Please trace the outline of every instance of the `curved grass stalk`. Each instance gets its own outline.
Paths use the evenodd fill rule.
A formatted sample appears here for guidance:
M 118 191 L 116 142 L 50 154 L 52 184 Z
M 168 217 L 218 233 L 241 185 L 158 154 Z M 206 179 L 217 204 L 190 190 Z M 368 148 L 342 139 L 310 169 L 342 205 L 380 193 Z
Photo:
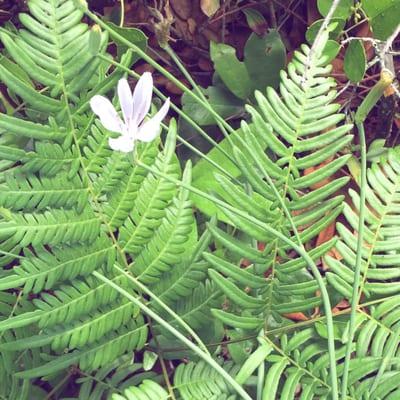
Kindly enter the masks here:
M 140 166 L 155 174 L 180 186 L 228 210 L 260 227 L 292 247 L 306 262 L 310 268 L 318 284 L 323 302 L 326 315 L 327 324 L 329 335 L 328 343 L 329 359 L 331 373 L 330 375 L 332 395 L 332 400 L 338 400 L 338 390 L 336 366 L 335 351 L 333 325 L 333 318 L 329 296 L 322 277 L 316 265 L 303 246 L 297 244 L 285 235 L 264 223 L 263 223 L 240 210 L 219 199 L 191 186 L 157 171 L 150 167 L 140 162 L 137 162 Z
M 362 251 L 363 246 L 364 230 L 365 213 L 366 187 L 367 183 L 366 172 L 367 167 L 365 131 L 362 123 L 358 123 L 357 128 L 359 133 L 361 156 L 360 187 L 360 197 L 357 246 L 356 259 L 354 271 L 354 277 L 351 304 L 351 308 L 348 339 L 346 345 L 346 351 L 343 371 L 341 393 L 341 399 L 345 400 L 347 395 L 347 389 L 353 338 L 355 333 L 356 323 L 356 314 L 359 298 L 360 277 L 361 273 Z
M 140 308 L 143 312 L 162 326 L 188 347 L 196 354 L 221 374 L 232 387 L 241 397 L 243 399 L 248 400 L 252 400 L 242 386 L 236 382 L 234 378 L 225 370 L 208 354 L 201 350 L 170 324 L 144 304 L 137 298 L 133 296 L 128 292 L 95 270 L 92 274 L 101 281 L 107 284 Z
M 206 346 L 200 338 L 187 323 L 157 296 L 150 290 L 133 276 L 123 269 L 116 265 L 113 267 L 126 277 L 136 286 L 142 291 L 154 299 L 157 304 L 158 304 L 181 324 L 184 329 L 186 329 L 189 334 L 194 338 L 205 353 L 211 356 Z
M 192 86 L 202 100 L 208 104 L 209 104 L 209 102 L 200 88 L 193 79 L 192 77 L 183 64 L 180 59 L 177 55 L 169 45 L 168 44 L 165 48 L 165 49 L 167 53 L 175 63 L 179 69 L 183 74 Z M 230 142 L 232 145 L 232 142 L 230 137 L 224 126 L 216 119 L 216 122 L 218 126 L 221 130 L 224 135 Z
M 333 317 L 331 310 L 331 305 L 328 293 L 322 277 L 314 262 L 309 266 L 318 284 L 321 291 L 321 295 L 323 299 L 324 307 L 327 319 L 328 343 L 329 356 L 331 385 L 332 385 L 332 400 L 338 400 L 338 389 L 337 374 L 335 354 L 334 331 Z M 272 189 L 283 210 L 286 217 L 289 221 L 299 246 L 306 252 L 293 219 L 283 199 L 269 174 L 268 173 L 256 157 L 253 158 Z M 243 146 L 247 147 L 247 145 L 241 137 L 240 140 Z

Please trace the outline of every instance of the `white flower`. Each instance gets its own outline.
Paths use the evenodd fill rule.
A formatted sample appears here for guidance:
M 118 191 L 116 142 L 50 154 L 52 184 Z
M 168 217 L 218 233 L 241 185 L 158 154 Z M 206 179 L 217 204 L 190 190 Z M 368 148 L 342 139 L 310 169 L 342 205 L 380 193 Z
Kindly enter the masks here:
M 135 142 L 137 140 L 148 142 L 152 141 L 159 134 L 161 122 L 164 118 L 169 110 L 170 102 L 169 97 L 157 113 L 151 118 L 143 123 L 143 121 L 150 109 L 153 89 L 153 81 L 151 73 L 145 72 L 138 81 L 133 93 L 133 95 L 126 79 L 121 79 L 118 84 L 118 95 L 123 117 L 123 121 L 120 117 L 111 102 L 105 97 L 96 94 L 90 101 L 90 105 L 93 111 L 99 118 L 104 127 L 113 132 L 118 132 L 121 136 L 115 139 L 109 137 L 109 144 L 112 149 L 127 153 L 133 151 Z

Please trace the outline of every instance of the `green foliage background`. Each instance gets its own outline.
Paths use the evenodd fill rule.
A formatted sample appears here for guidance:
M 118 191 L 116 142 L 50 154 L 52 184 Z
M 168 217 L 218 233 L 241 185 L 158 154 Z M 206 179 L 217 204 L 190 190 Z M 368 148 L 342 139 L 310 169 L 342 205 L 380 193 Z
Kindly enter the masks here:
M 72 0 L 29 0 L 29 13 L 20 15 L 21 30 L 1 29 L 0 38 L 5 48 L 0 63 L 0 80 L 7 86 L 10 97 L 22 106 L 16 113 L 0 114 L 0 184 L 0 266 L 0 396 L 12 400 L 45 398 L 39 383 L 48 382 L 57 398 L 66 398 L 63 383 L 74 378 L 77 399 L 177 399 L 190 400 L 243 398 L 218 370 L 181 345 L 167 330 L 93 272 L 96 272 L 132 295 L 185 335 L 183 320 L 209 348 L 210 356 L 255 399 L 328 399 L 332 394 L 332 358 L 337 364 L 338 380 L 342 380 L 345 348 L 349 339 L 348 314 L 336 315 L 332 325 L 336 352 L 327 347 L 327 299 L 334 305 L 351 297 L 356 261 L 360 187 L 344 188 L 350 178 L 339 174 L 352 157 L 353 126 L 335 101 L 337 94 L 325 46 L 328 34 L 313 55 L 304 44 L 284 71 L 270 81 L 254 82 L 254 65 L 233 59 L 234 66 L 248 74 L 240 89 L 217 68 L 222 56 L 236 57 L 227 46 L 214 44 L 210 52 L 222 80 L 246 114 L 238 131 L 232 133 L 192 169 L 191 161 L 182 166 L 176 154 L 177 124 L 172 119 L 162 140 L 138 145 L 134 157 L 112 151 L 107 144 L 110 134 L 95 118 L 87 103 L 94 94 L 113 95 L 115 86 L 125 71 L 111 67 L 113 60 L 106 50 L 109 39 L 107 30 L 100 34 L 96 52 L 90 50 L 93 32 L 83 20 L 83 13 Z M 357 333 L 353 339 L 347 399 L 395 399 L 399 397 L 399 247 L 398 243 L 400 155 L 394 148 L 369 165 L 365 190 L 367 202 L 361 265 L 361 303 L 356 312 Z M 339 218 L 336 237 L 315 246 L 317 236 Z M 129 69 L 138 55 L 120 46 L 120 64 Z M 165 373 L 149 350 L 174 363 Z M 276 41 L 273 56 L 283 66 L 281 43 Z M 294 325 L 288 314 L 302 313 L 308 320 Z M 322 260 L 330 270 L 322 276 L 314 265 Z M 146 287 L 153 295 L 138 290 L 135 280 Z M 221 167 L 219 171 L 206 165 L 211 160 Z M 308 253 L 311 262 L 299 253 L 299 248 Z M 268 86 L 257 92 L 249 99 L 255 87 Z M 352 206 L 344 201 L 346 194 L 353 200 Z M 138 35 L 136 45 L 143 46 L 143 38 Z M 342 257 L 331 257 L 333 247 Z M 249 41 L 249 47 L 255 46 L 256 36 Z M 206 214 L 195 213 L 194 204 Z M 171 310 L 181 318 L 178 322 L 171 314 Z M 318 318 L 311 317 L 321 307 Z M 135 278 L 130 280 L 120 269 Z M 213 86 L 206 95 L 212 96 Z

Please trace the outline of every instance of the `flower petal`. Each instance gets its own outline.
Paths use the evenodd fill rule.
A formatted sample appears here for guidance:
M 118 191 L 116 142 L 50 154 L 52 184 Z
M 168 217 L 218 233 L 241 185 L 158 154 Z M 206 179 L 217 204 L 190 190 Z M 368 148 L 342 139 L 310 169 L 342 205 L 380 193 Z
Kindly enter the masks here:
M 95 96 L 91 98 L 90 103 L 92 110 L 99 118 L 104 127 L 109 130 L 115 132 L 124 133 L 126 129 L 122 121 L 111 102 L 105 97 L 99 95 L 95 95 Z
M 158 112 L 150 119 L 144 123 L 140 127 L 137 133 L 135 138 L 144 142 L 149 142 L 155 139 L 155 138 L 160 132 L 160 124 L 167 114 L 170 106 L 170 99 L 168 98 Z
M 133 118 L 133 98 L 131 90 L 128 83 L 127 79 L 120 79 L 118 83 L 118 95 L 120 104 L 124 119 L 126 125 L 129 125 L 129 121 Z
M 109 138 L 109 145 L 113 150 L 120 151 L 126 153 L 132 152 L 134 148 L 134 140 L 126 135 L 121 135 L 120 137 L 115 139 L 113 138 Z
M 149 111 L 150 110 L 152 94 L 153 86 L 153 81 L 152 76 L 150 72 L 145 72 L 138 81 L 134 90 L 133 97 L 133 105 L 134 109 L 133 116 L 133 121 L 137 126 L 141 123 Z

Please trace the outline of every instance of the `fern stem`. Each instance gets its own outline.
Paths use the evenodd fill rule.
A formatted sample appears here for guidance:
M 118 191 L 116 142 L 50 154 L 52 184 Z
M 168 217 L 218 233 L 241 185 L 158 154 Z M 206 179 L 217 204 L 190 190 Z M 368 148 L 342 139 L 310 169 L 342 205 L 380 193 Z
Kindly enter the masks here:
M 362 254 L 364 231 L 365 213 L 366 187 L 367 183 L 366 176 L 367 163 L 366 156 L 366 146 L 365 133 L 363 123 L 357 123 L 357 127 L 359 134 L 361 157 L 360 186 L 359 220 L 358 225 L 357 251 L 354 272 L 354 276 L 349 327 L 349 331 L 346 346 L 346 352 L 344 362 L 342 381 L 341 399 L 345 400 L 347 395 L 347 390 L 350 361 L 353 339 L 355 334 L 356 318 L 356 313 L 358 305 L 359 297 L 360 280 L 361 270 Z
M 141 166 L 151 172 L 173 182 L 178 185 L 232 212 L 265 230 L 292 247 L 306 262 L 310 268 L 318 284 L 323 302 L 325 311 L 328 335 L 328 349 L 330 369 L 330 376 L 332 396 L 332 400 L 338 400 L 338 388 L 334 339 L 333 318 L 329 296 L 323 279 L 316 265 L 303 246 L 297 244 L 288 237 L 266 224 L 261 222 L 257 219 L 219 199 L 200 190 L 190 185 L 184 183 L 165 174 L 161 173 L 142 163 L 137 163 Z
M 262 400 L 263 391 L 265 378 L 265 361 L 261 362 L 261 363 L 257 369 L 257 385 L 256 400 Z M 260 344 L 262 343 L 260 339 L 262 337 L 263 339 L 264 335 L 264 331 L 262 329 L 259 334 L 257 339 Z
M 126 39 L 105 23 L 95 14 L 88 9 L 85 10 L 86 15 L 105 30 L 109 32 L 111 36 L 135 52 L 144 60 L 153 67 L 160 72 L 167 78 L 171 81 L 180 89 L 194 99 L 197 103 L 201 105 L 211 113 L 215 119 L 215 120 L 220 122 L 229 133 L 234 133 L 235 131 L 208 103 L 203 101 L 199 96 L 194 93 L 176 78 L 167 70 L 161 65 L 154 60 L 148 55 L 140 48 Z
M 151 334 L 152 337 L 157 347 L 157 355 L 160 362 L 160 364 L 162 371 L 163 377 L 169 393 L 169 398 L 173 399 L 171 400 L 176 400 L 175 394 L 174 393 L 174 389 L 170 379 L 164 358 L 164 354 L 163 350 L 160 345 L 156 335 L 153 332 L 152 320 L 149 320 L 149 327 Z
M 167 312 L 178 322 L 182 325 L 183 328 L 187 330 L 187 331 L 196 341 L 205 353 L 211 356 L 206 346 L 200 338 L 192 328 L 177 314 L 166 304 L 156 295 L 149 289 L 134 277 L 128 273 L 128 272 L 116 265 L 114 265 L 114 268 L 124 275 L 142 291 L 154 299 L 157 304 L 158 304 Z
M 314 262 L 308 266 L 310 267 L 314 277 L 316 279 L 320 289 L 326 315 L 327 319 L 328 345 L 331 377 L 332 393 L 332 400 L 338 400 L 338 387 L 335 354 L 334 332 L 333 325 L 333 318 L 331 310 L 331 305 L 328 293 L 322 277 L 317 267 Z M 286 217 L 288 219 L 293 231 L 299 247 L 307 254 L 307 253 L 303 245 L 297 228 L 291 214 L 285 203 L 284 199 L 279 192 L 273 180 L 268 173 L 257 157 L 253 157 L 257 165 L 266 179 L 269 185 L 272 189 L 283 210 Z M 244 147 L 248 148 L 247 143 L 241 138 L 239 139 Z
M 13 258 L 24 259 L 24 257 L 16 254 L 14 253 L 9 252 L 2 250 L 0 250 L 0 254 L 13 257 Z
M 333 0 L 333 1 L 327 14 L 323 21 L 322 25 L 318 31 L 306 60 L 304 67 L 304 72 L 301 83 L 303 87 L 306 80 L 306 76 L 311 66 L 313 57 L 315 52 L 324 50 L 320 48 L 324 33 L 327 31 L 329 24 L 332 19 L 333 15 L 341 0 Z
M 179 69 L 192 86 L 197 93 L 199 97 L 211 107 L 213 107 L 209 103 L 206 97 L 199 86 L 193 79 L 191 75 L 187 70 L 183 64 L 178 56 L 168 44 L 165 48 L 167 53 L 175 63 Z M 216 123 L 224 135 L 229 141 L 232 146 L 232 140 L 225 128 L 219 121 L 219 120 L 215 118 Z
M 203 129 L 185 113 L 181 109 L 171 102 L 171 108 L 180 116 L 187 122 L 206 140 L 215 148 L 217 149 L 234 164 L 236 165 L 235 159 L 225 150 L 215 140 L 210 137 L 204 129 Z M 226 175 L 237 181 L 236 178 L 232 177 L 229 172 L 225 170 L 209 158 L 203 153 L 190 144 L 177 134 L 177 138 L 185 145 L 197 154 L 208 161 Z M 101 54 L 99 54 L 96 56 L 119 68 L 127 73 L 137 79 L 141 76 L 120 63 L 110 59 Z M 154 87 L 154 91 L 164 102 L 167 98 L 160 90 Z
M 133 296 L 128 292 L 97 271 L 91 273 L 97 278 L 111 287 L 118 291 L 118 292 L 140 308 L 143 312 L 162 326 L 188 347 L 221 375 L 244 400 L 252 400 L 250 396 L 246 392 L 235 380 L 230 374 L 219 365 L 217 361 L 212 358 L 211 356 L 204 352 L 171 325 L 139 300 Z

